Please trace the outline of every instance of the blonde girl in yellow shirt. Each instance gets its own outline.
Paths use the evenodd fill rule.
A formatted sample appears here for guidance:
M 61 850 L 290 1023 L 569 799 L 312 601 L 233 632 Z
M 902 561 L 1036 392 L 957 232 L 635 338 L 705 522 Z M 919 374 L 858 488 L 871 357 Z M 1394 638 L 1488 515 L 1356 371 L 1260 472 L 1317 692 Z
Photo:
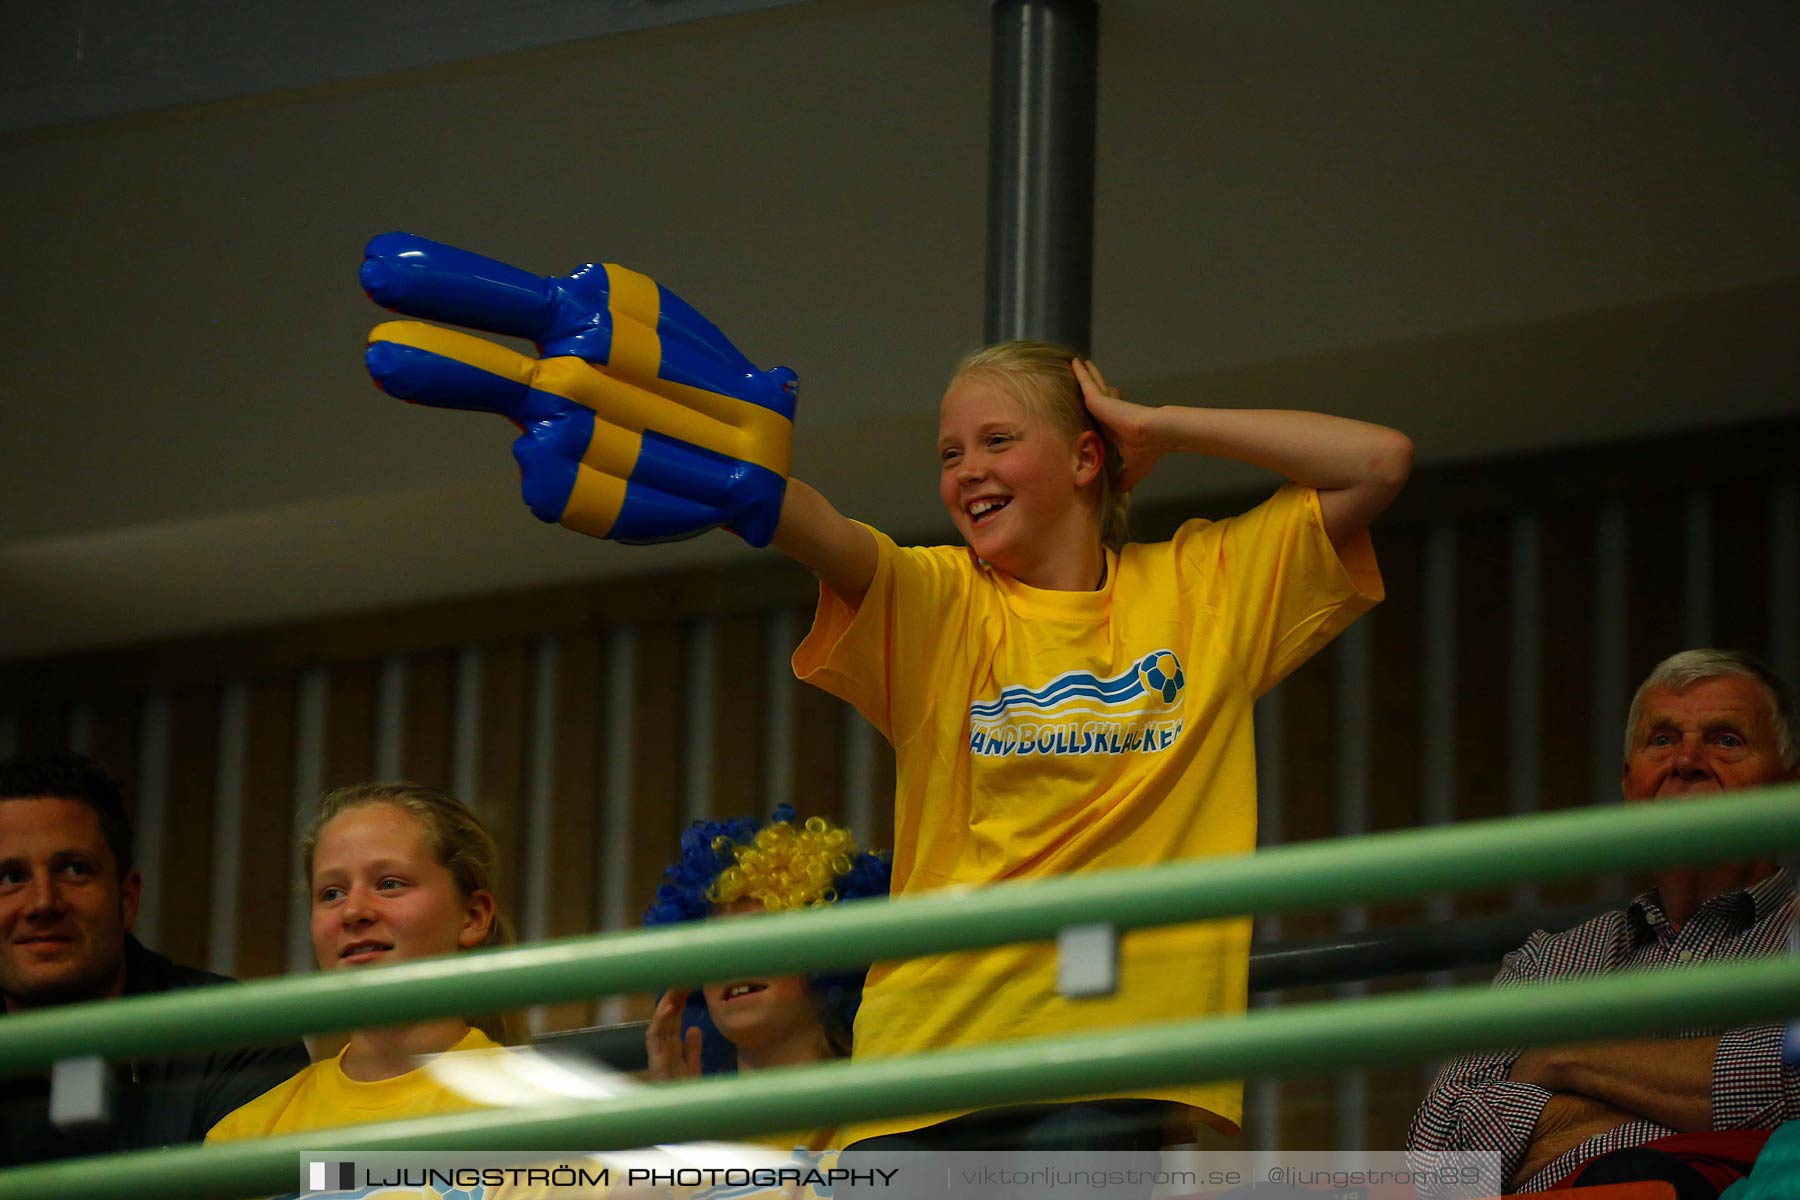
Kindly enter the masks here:
M 372 333 L 367 366 L 389 393 L 426 404 L 503 413 L 527 430 L 513 446 L 533 513 L 597 536 L 648 542 L 728 523 L 754 545 L 769 540 L 821 579 L 816 623 L 794 656 L 796 675 L 853 703 L 896 749 L 894 895 L 1247 852 L 1255 848 L 1254 701 L 1382 597 L 1367 528 L 1398 493 L 1411 467 L 1411 442 L 1389 428 L 1316 413 L 1129 404 L 1070 349 L 1019 341 L 981 350 L 961 362 L 940 402 L 938 492 L 963 546 L 905 547 L 841 514 L 815 490 L 786 474 L 797 382 L 786 368 L 761 373 L 706 320 L 653 280 L 608 263 L 544 278 L 406 234 L 371 241 L 360 278 L 378 303 L 417 315 L 534 339 L 540 358 L 421 324 L 389 323 Z M 855 1057 L 884 1057 L 1244 1009 L 1249 921 L 1134 932 L 1122 942 L 1117 993 L 1073 1002 L 1057 993 L 1053 957 L 1040 945 L 931 956 L 871 968 L 855 1030 Z M 1166 543 L 1124 541 L 1123 498 L 1168 453 L 1214 455 L 1260 465 L 1292 481 L 1251 511 L 1226 521 L 1186 521 Z M 1144 1127 L 1170 1116 L 1235 1131 L 1243 1103 L 1236 1082 L 1155 1087 L 1101 1102 L 1079 1125 Z M 1104 1132 L 1088 1143 L 1059 1110 L 981 1126 L 968 1143 L 927 1133 L 923 1145 L 1137 1146 L 1159 1133 Z M 858 1126 L 852 1139 L 905 1133 L 960 1119 L 953 1111 Z
M 1410 469 L 1412 444 L 1399 432 L 1363 422 L 1308 412 L 1139 406 L 1123 400 L 1094 366 L 1061 346 L 1001 343 L 961 362 L 940 404 L 938 493 L 965 546 L 906 548 L 841 514 L 804 482 L 790 480 L 773 543 L 821 579 L 816 623 L 793 658 L 797 675 L 853 703 L 896 748 L 896 766 L 894 895 L 1254 850 L 1255 806 L 1252 703 L 1382 596 L 1366 528 L 1396 496 Z M 1073 1002 L 1057 993 L 1053 953 L 1041 945 L 932 956 L 872 968 L 856 1028 L 855 1056 L 884 1057 L 1244 1009 L 1250 923 L 1240 920 L 1134 933 L 1123 940 L 1117 993 Z M 845 1136 L 855 1149 L 1146 1149 L 1200 1122 L 1231 1133 L 1241 1116 L 1241 1084 L 1209 1082 L 1016 1110 L 927 1114 L 861 1125 Z M 1166 453 L 1204 453 L 1265 466 L 1293 481 L 1251 512 L 1222 522 L 1189 521 L 1165 544 L 1125 542 L 1124 499 Z
M 438 790 L 410 783 L 369 783 L 339 789 L 326 795 L 301 849 L 310 898 L 312 946 L 321 971 L 355 970 L 508 943 L 511 937 L 492 893 L 497 854 L 492 838 L 467 806 Z M 355 1031 L 337 1056 L 317 1063 L 222 1119 L 207 1135 L 210 1142 L 400 1119 L 475 1108 L 477 1104 L 433 1081 L 420 1059 L 449 1051 L 497 1048 L 503 1036 L 500 1017 L 452 1016 Z

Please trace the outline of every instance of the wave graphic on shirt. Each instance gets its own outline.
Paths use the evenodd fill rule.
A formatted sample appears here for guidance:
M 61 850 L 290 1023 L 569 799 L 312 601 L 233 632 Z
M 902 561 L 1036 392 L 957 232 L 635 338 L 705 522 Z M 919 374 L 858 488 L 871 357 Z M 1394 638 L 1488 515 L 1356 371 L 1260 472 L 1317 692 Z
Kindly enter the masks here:
M 983 724 L 1026 713 L 1046 714 L 1066 710 L 1073 705 L 1096 706 L 1104 710 L 1141 707 L 1141 698 L 1149 697 L 1154 704 L 1174 706 L 1185 686 L 1185 676 L 1179 659 L 1171 649 L 1160 649 L 1149 654 L 1118 675 L 1103 679 L 1089 672 L 1066 672 L 1039 688 L 1006 687 L 996 700 L 970 705 L 970 721 Z

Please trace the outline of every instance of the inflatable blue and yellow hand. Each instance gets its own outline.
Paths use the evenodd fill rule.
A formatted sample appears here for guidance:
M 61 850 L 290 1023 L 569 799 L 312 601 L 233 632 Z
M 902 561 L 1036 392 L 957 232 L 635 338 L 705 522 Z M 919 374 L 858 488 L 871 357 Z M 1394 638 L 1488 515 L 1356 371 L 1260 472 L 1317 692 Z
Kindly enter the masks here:
M 533 340 L 541 352 L 535 360 L 478 337 L 414 321 L 387 322 L 371 330 L 365 363 L 379 387 L 393 396 L 432 406 L 499 413 L 524 430 L 514 443 L 526 503 L 537 517 L 590 535 L 627 542 L 666 542 L 725 524 L 754 546 L 765 546 L 774 535 L 789 471 L 797 379 L 786 367 L 761 372 L 709 321 L 653 279 L 614 264 L 588 264 L 565 276 L 544 277 L 462 250 L 404 233 L 388 233 L 369 242 L 359 277 L 365 290 L 378 304 L 410 315 Z

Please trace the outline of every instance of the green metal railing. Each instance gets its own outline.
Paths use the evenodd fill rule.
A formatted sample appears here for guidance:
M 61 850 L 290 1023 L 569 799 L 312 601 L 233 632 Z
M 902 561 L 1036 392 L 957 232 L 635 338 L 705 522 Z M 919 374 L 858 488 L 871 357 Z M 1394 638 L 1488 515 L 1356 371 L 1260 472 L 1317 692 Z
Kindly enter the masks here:
M 1125 1089 L 1258 1075 L 1308 1074 L 1515 1045 L 1630 1036 L 1699 1023 L 1726 1026 L 1783 1019 L 1800 1009 L 1800 959 L 1776 958 L 1667 972 L 1622 975 L 1529 989 L 1494 990 L 1481 986 L 1262 1010 L 1245 1016 L 1145 1026 L 1116 1033 L 1039 1040 L 872 1062 L 844 1062 L 781 1071 L 780 1078 L 733 1077 L 656 1086 L 613 1100 L 487 1111 L 244 1142 L 119 1155 L 0 1171 L 0 1197 L 73 1200 L 230 1198 L 293 1191 L 302 1151 L 327 1151 L 334 1157 L 375 1150 L 567 1152 L 574 1148 L 593 1151 L 836 1125 L 886 1116 L 1020 1103 Z
M 1335 986 L 1474 967 L 1489 970 L 1537 929 L 1564 930 L 1624 904 L 1617 900 L 1597 902 L 1432 921 L 1299 940 L 1251 941 L 1247 987 L 1251 996 L 1292 989 Z M 649 1020 L 639 1020 L 550 1032 L 534 1036 L 533 1046 L 626 1072 L 642 1072 L 649 1066 L 645 1042 Z
M 1123 929 L 1242 915 L 1291 911 L 1528 882 L 1601 871 L 1755 857 L 1800 848 L 1800 784 L 1707 801 L 1598 808 L 1276 847 L 1255 854 L 1077 875 L 970 891 L 948 891 L 892 903 L 862 902 L 717 926 L 688 926 L 564 939 L 533 946 L 385 967 L 60 1007 L 0 1022 L 0 1073 L 17 1072 L 70 1056 L 176 1052 L 266 1041 L 343 1026 L 347 1011 L 363 1026 L 657 989 L 673 982 L 767 973 L 809 973 L 935 952 L 1052 939 L 1065 927 L 1108 921 Z
M 1706 801 L 1592 809 L 1277 848 L 1254 855 L 1166 865 L 737 922 L 588 938 L 381 969 L 82 1005 L 13 1017 L 0 1024 L 0 1072 L 26 1069 L 78 1054 L 164 1053 L 262 1040 L 341 1025 L 348 1010 L 364 1025 L 657 988 L 674 981 L 748 973 L 815 972 L 882 958 L 1052 938 L 1064 927 L 1105 921 L 1126 928 L 1500 886 L 1592 872 L 1762 857 L 1800 848 L 1800 785 Z M 619 1100 L 468 1114 L 236 1145 L 119 1155 L 0 1172 L 0 1196 L 227 1196 L 293 1189 L 300 1149 L 598 1149 L 760 1132 L 1185 1081 L 1322 1070 L 1465 1050 L 1787 1018 L 1800 1011 L 1800 961 L 1785 958 L 1495 993 L 1483 988 L 1336 1002 L 1099 1035 L 785 1071 L 776 1090 L 754 1079 L 708 1080 L 658 1088 Z

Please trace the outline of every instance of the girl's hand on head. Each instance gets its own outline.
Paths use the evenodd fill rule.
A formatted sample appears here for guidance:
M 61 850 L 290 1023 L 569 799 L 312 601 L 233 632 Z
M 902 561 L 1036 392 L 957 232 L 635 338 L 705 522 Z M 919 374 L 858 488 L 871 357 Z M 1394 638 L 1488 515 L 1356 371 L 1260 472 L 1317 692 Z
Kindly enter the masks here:
M 690 993 L 690 989 L 674 988 L 665 992 L 660 998 L 646 1031 L 646 1046 L 649 1076 L 653 1081 L 664 1082 L 701 1077 L 701 1032 L 698 1028 L 682 1029 L 682 1015 Z
M 1107 386 L 1097 366 L 1089 360 L 1075 359 L 1070 363 L 1081 388 L 1088 411 L 1103 431 L 1123 464 L 1118 487 L 1121 492 L 1130 492 L 1149 472 L 1164 451 L 1150 444 L 1150 423 L 1154 409 L 1124 401 L 1117 388 Z

